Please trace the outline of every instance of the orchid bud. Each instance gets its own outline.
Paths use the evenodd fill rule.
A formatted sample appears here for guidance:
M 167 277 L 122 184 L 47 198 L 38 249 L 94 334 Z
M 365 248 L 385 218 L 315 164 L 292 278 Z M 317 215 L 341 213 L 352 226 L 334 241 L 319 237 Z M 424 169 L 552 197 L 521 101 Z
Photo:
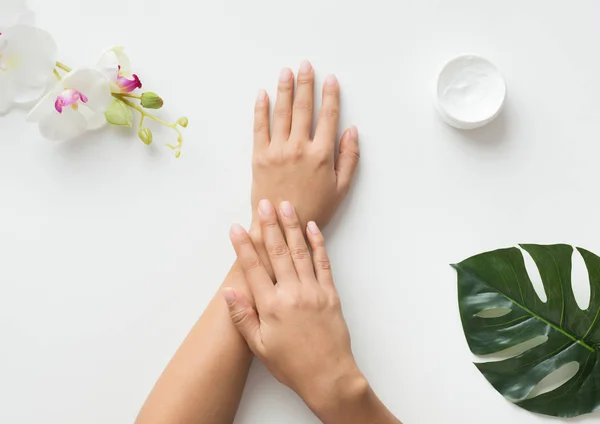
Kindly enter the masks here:
M 144 108 L 151 109 L 160 109 L 163 105 L 163 100 L 156 93 L 150 92 L 146 92 L 141 95 L 141 104 Z
M 184 116 L 184 117 L 179 118 L 177 122 L 181 127 L 185 128 L 187 127 L 189 122 L 187 117 Z
M 150 129 L 148 128 L 143 128 L 139 130 L 138 135 L 142 142 L 146 144 L 146 145 L 150 145 L 151 144 L 153 139 L 153 135 Z

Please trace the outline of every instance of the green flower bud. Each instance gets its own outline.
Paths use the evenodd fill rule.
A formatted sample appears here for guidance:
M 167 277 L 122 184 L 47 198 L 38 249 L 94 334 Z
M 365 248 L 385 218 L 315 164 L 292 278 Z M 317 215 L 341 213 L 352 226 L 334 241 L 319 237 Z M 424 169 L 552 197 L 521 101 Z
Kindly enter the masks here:
M 175 155 L 176 158 L 179 158 L 181 154 L 181 151 L 177 151 Z
M 156 93 L 150 92 L 146 92 L 141 95 L 141 104 L 144 108 L 151 109 L 160 109 L 163 105 L 163 100 Z
M 148 128 L 141 128 L 138 133 L 138 135 L 142 142 L 146 144 L 146 145 L 150 145 L 151 144 L 153 139 L 153 135 L 150 129 Z
M 184 116 L 184 117 L 179 118 L 177 122 L 181 127 L 185 128 L 187 127 L 189 122 L 187 117 Z

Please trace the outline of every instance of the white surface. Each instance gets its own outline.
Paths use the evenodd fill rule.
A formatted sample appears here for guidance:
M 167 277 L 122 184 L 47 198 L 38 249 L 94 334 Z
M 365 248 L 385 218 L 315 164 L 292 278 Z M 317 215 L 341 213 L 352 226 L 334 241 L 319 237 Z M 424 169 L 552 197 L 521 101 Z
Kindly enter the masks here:
M 218 286 L 234 257 L 227 236 L 230 222 L 248 223 L 252 110 L 257 88 L 265 87 L 273 95 L 280 67 L 297 67 L 303 58 L 311 58 L 320 78 L 335 71 L 343 87 L 343 127 L 356 123 L 361 135 L 363 158 L 355 189 L 329 229 L 329 246 L 357 358 L 381 398 L 407 423 L 539 423 L 556 421 L 526 413 L 503 400 L 471 364 L 457 309 L 455 272 L 447 265 L 484 250 L 527 242 L 570 242 L 600 253 L 596 228 L 599 206 L 600 103 L 599 2 L 592 0 L 573 2 L 540 0 L 368 1 L 304 0 L 301 4 L 276 0 L 234 1 L 30 0 L 40 25 L 54 33 L 65 64 L 93 64 L 106 46 L 124 43 L 146 87 L 164 95 L 169 117 L 190 116 L 182 158 L 177 161 L 157 141 L 151 149 L 115 128 L 77 141 L 58 144 L 42 140 L 20 111 L 0 119 L 0 335 L 0 424 L 94 424 L 131 423 L 153 383 Z M 505 112 L 489 126 L 465 134 L 440 121 L 430 96 L 437 74 L 447 60 L 465 51 L 480 53 L 501 68 L 510 90 Z M 301 402 L 255 363 L 236 423 L 317 423 Z M 575 422 L 597 422 L 598 414 Z
M 463 55 L 453 59 L 444 66 L 438 78 L 437 85 L 437 94 L 438 106 L 443 119 L 456 128 L 463 129 L 473 129 L 481 127 L 489 123 L 500 114 L 506 95 L 506 83 L 498 70 L 488 59 L 475 55 Z

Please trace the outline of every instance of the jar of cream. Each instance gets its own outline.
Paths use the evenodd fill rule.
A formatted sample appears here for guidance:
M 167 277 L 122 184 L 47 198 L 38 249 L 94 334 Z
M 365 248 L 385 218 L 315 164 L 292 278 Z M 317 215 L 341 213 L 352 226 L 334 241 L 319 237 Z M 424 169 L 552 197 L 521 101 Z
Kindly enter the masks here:
M 500 113 L 505 101 L 507 90 L 505 80 L 496 67 L 489 61 L 482 57 L 474 55 L 462 55 L 452 60 L 445 65 L 438 77 L 436 94 L 437 98 L 437 107 L 443 119 L 449 124 L 456 128 L 463 129 L 473 129 L 481 127 L 493 121 Z

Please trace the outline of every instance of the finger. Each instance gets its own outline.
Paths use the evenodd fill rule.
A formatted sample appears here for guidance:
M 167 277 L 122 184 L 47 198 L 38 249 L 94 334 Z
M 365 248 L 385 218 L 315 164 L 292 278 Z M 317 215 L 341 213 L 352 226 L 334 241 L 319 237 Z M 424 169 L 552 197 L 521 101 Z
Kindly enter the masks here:
M 330 262 L 328 256 L 325 246 L 324 238 L 321 232 L 315 222 L 310 221 L 307 226 L 307 235 L 312 251 L 314 268 L 317 279 L 322 286 L 331 288 L 335 290 Z
M 357 128 L 354 126 L 348 129 L 344 134 L 340 143 L 340 152 L 335 167 L 337 178 L 337 187 L 339 192 L 344 196 L 348 192 L 360 158 L 360 154 Z
M 307 282 L 316 280 L 309 250 L 304 236 L 304 232 L 294 208 L 290 202 L 285 201 L 280 204 L 280 209 L 285 236 L 292 259 L 300 281 Z
M 230 237 L 237 256 L 249 285 L 251 293 L 255 300 L 257 305 L 265 300 L 273 290 L 273 284 L 247 232 L 240 225 L 236 224 L 231 227 L 230 233 Z
M 299 69 L 295 98 L 293 104 L 291 135 L 291 139 L 297 141 L 306 141 L 310 140 L 313 114 L 314 94 L 314 72 L 310 63 L 304 60 Z
M 274 140 L 281 141 L 286 141 L 289 139 L 292 119 L 292 105 L 294 89 L 294 79 L 292 71 L 288 68 L 284 68 L 281 72 L 279 80 L 277 97 L 274 109 L 273 124 L 273 130 L 272 135 Z
M 273 206 L 269 200 L 264 199 L 259 202 L 259 218 L 263 235 L 264 242 L 275 277 L 275 279 L 280 286 L 282 282 L 288 282 L 297 280 L 297 274 L 287 245 L 279 225 L 278 218 Z
M 222 293 L 223 297 L 228 307 L 232 322 L 240 334 L 246 341 L 252 352 L 256 355 L 261 351 L 262 343 L 262 339 L 260 335 L 260 324 L 257 313 L 248 300 L 242 293 L 236 291 L 231 288 L 223 288 Z
M 326 79 L 323 88 L 323 93 L 322 104 L 317 124 L 314 141 L 320 143 L 327 144 L 333 150 L 336 141 L 339 118 L 340 102 L 340 91 L 337 79 L 334 75 L 329 75 Z
M 255 104 L 254 121 L 254 152 L 257 153 L 269 146 L 270 141 L 269 120 L 269 99 L 265 90 L 260 90 L 257 96 Z

